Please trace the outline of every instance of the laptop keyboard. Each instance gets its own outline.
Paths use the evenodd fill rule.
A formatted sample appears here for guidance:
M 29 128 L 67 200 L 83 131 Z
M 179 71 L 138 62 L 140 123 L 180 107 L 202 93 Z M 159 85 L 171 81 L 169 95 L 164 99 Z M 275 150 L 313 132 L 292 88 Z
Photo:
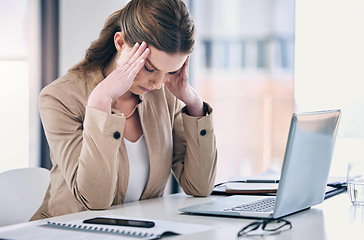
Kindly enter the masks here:
M 273 211 L 275 202 L 275 198 L 267 198 L 259 200 L 247 204 L 243 204 L 229 208 L 226 208 L 222 210 L 224 211 L 240 211 L 259 212 L 268 212 Z

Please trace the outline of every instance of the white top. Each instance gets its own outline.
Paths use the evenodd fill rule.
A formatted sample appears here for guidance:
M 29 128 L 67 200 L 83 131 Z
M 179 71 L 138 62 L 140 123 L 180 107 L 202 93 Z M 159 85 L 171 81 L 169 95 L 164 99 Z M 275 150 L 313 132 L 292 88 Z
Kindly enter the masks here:
M 128 186 L 124 203 L 128 202 L 137 201 L 139 200 L 143 192 L 148 180 L 149 176 L 149 158 L 146 144 L 144 136 L 141 136 L 135 143 L 131 142 L 124 138 L 125 145 L 126 147 L 129 160 L 129 179 Z

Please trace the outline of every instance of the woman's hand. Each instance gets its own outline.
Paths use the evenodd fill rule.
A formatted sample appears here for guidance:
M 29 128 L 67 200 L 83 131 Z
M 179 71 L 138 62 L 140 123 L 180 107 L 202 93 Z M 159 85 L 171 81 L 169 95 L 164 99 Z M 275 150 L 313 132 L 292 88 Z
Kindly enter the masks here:
M 147 48 L 147 45 L 144 41 L 142 44 L 136 43 L 133 48 L 127 47 L 126 43 L 123 50 L 120 54 L 119 58 L 117 62 L 117 67 L 102 81 L 97 85 L 90 95 L 88 101 L 88 105 L 95 108 L 105 112 L 110 113 L 112 104 L 115 100 L 121 96 L 129 90 L 136 76 L 141 69 L 144 65 L 145 60 L 148 56 L 150 52 L 149 48 Z
M 188 75 L 189 55 L 184 64 L 180 70 L 179 70 L 165 83 L 169 89 L 175 96 L 186 104 L 188 114 L 192 116 L 199 117 L 204 115 L 203 104 L 202 100 L 189 83 Z

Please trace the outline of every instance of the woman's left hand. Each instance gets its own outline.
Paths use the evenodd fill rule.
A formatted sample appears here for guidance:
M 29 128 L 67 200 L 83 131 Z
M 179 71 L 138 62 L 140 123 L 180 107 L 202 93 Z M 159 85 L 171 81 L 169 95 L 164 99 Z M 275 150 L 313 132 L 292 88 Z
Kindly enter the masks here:
M 188 72 L 189 60 L 189 56 L 188 56 L 182 68 L 172 75 L 172 77 L 165 83 L 169 89 L 175 96 L 186 104 L 188 114 L 192 116 L 199 117 L 204 115 L 203 103 L 199 95 L 195 91 L 189 83 Z

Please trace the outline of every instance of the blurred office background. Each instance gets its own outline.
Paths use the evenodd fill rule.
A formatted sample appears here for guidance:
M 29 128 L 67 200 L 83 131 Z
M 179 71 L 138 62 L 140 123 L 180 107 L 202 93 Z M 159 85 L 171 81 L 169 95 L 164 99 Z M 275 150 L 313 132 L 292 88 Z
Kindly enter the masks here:
M 340 108 L 343 112 L 331 173 L 344 176 L 347 162 L 359 159 L 364 162 L 364 60 L 364 32 L 361 25 L 364 21 L 363 4 L 360 0 L 336 1 L 322 0 L 318 1 L 270 0 L 185 0 L 196 23 L 198 34 L 195 50 L 191 57 L 190 74 L 191 83 L 205 101 L 213 105 L 218 152 L 218 170 L 216 182 L 226 181 L 231 176 L 245 176 L 272 169 L 281 169 L 291 116 L 293 112 Z M 114 11 L 125 6 L 127 0 L 0 0 L 0 102 L 1 106 L 0 143 L 0 172 L 13 168 L 41 166 L 50 168 L 49 153 L 40 122 L 38 110 L 38 96 L 41 88 L 65 73 L 71 67 L 82 59 L 91 42 L 97 38 L 106 18 Z

